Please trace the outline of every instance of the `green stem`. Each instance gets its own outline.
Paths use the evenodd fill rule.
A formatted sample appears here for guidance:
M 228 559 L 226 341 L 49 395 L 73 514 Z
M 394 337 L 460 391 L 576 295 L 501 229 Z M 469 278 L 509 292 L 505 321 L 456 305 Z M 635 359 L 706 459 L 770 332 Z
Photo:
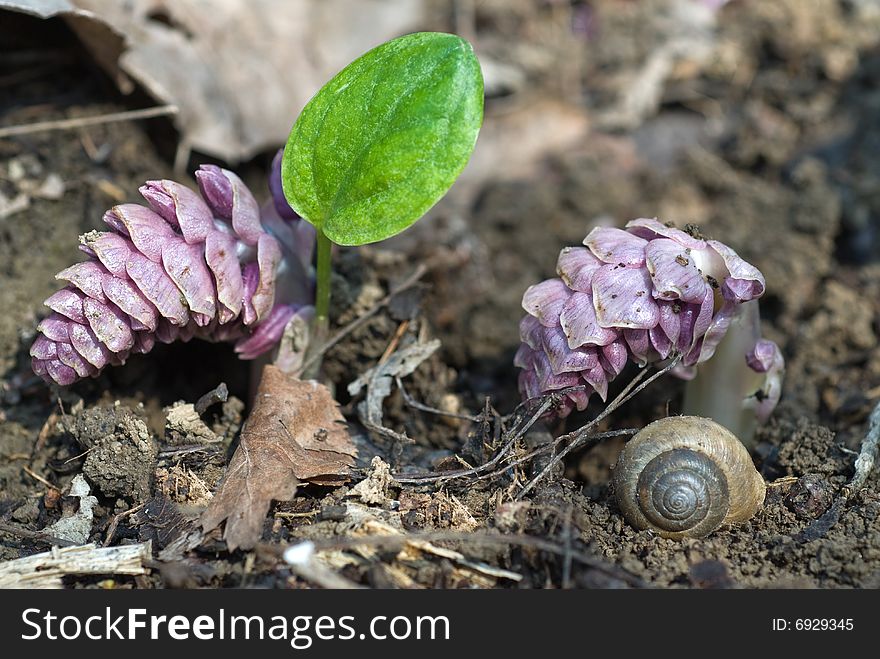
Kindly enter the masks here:
M 324 335 L 329 325 L 329 310 L 331 294 L 331 263 L 332 241 L 320 230 L 317 235 L 317 280 L 315 325 L 317 330 L 323 328 Z
M 313 326 L 306 357 L 307 362 L 311 361 L 308 371 L 303 373 L 303 377 L 309 379 L 316 378 L 320 370 L 321 362 L 320 358 L 311 359 L 326 341 L 329 333 L 329 311 L 331 295 L 331 268 L 332 242 L 320 229 L 317 233 L 317 255 L 316 310 Z

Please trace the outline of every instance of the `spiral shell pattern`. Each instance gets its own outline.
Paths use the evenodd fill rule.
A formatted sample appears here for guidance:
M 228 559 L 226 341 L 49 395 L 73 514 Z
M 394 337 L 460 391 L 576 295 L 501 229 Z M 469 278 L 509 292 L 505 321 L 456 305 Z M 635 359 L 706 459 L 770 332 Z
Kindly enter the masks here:
M 722 470 L 703 454 L 689 449 L 672 449 L 653 458 L 639 476 L 637 486 L 638 497 L 644 515 L 654 526 L 676 532 L 688 530 L 692 533 L 699 533 L 704 526 L 710 529 L 720 526 L 729 509 L 729 493 L 727 480 Z
M 745 521 L 753 516 L 763 502 L 765 489 L 763 480 L 754 467 L 748 452 L 735 436 L 718 424 L 708 419 L 682 416 L 666 418 L 648 425 L 629 442 L 621 453 L 613 474 L 614 492 L 624 516 L 636 528 L 653 530 L 662 536 L 672 538 L 703 537 L 725 524 Z

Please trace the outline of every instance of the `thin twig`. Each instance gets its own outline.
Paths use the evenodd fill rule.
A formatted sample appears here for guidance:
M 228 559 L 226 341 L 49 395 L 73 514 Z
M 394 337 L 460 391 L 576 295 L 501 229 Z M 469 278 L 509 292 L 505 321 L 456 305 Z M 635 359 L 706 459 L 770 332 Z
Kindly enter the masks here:
M 194 405 L 194 409 L 199 416 L 203 415 L 210 407 L 218 403 L 224 403 L 228 400 L 229 394 L 227 386 L 223 381 L 218 386 L 200 397 Z
M 397 348 L 410 323 L 410 320 L 404 320 L 398 327 L 394 335 L 383 353 L 378 360 L 377 365 L 382 365 L 387 361 Z
M 591 421 L 575 431 L 559 437 L 555 440 L 554 445 L 558 445 L 566 441 L 571 440 L 569 444 L 550 460 L 540 473 L 535 476 L 520 490 L 515 499 L 520 500 L 541 480 L 549 474 L 555 466 L 565 458 L 571 451 L 580 446 L 589 438 L 589 431 L 614 411 L 640 392 L 654 381 L 674 368 L 680 360 L 680 356 L 676 355 L 670 362 L 643 382 L 639 383 L 647 371 L 641 371 L 608 406 Z
M 551 394 L 546 396 L 542 399 L 538 408 L 525 424 L 520 428 L 512 432 L 510 436 L 502 447 L 490 461 L 473 468 L 446 472 L 440 475 L 434 474 L 414 477 L 394 476 L 395 480 L 400 483 L 408 483 L 413 484 L 434 482 L 478 474 L 497 465 L 507 454 L 515 444 L 539 418 L 545 414 L 554 403 L 555 395 Z
M 331 569 L 319 564 L 313 562 L 306 565 L 290 565 L 289 569 L 300 578 L 322 588 L 330 590 L 351 590 L 362 589 L 365 587 L 336 573 Z
M 395 476 L 395 480 L 401 483 L 427 483 L 477 475 L 486 470 L 495 467 L 504 459 L 513 447 L 538 420 L 552 407 L 559 402 L 559 398 L 569 392 L 576 390 L 584 389 L 587 385 L 581 385 L 560 390 L 526 401 L 518 406 L 516 410 L 508 418 L 516 416 L 519 410 L 529 406 L 537 401 L 537 408 L 521 427 L 515 426 L 505 433 L 504 445 L 489 462 L 471 468 L 444 472 L 443 474 L 430 474 L 422 476 Z M 540 447 L 524 458 L 506 465 L 488 474 L 480 476 L 478 480 L 498 476 L 517 464 L 531 458 L 535 455 L 550 450 L 545 447 Z M 488 422 L 488 415 L 491 408 L 488 396 L 486 402 L 486 410 L 481 416 L 473 419 L 477 422 Z M 495 419 L 495 429 L 500 431 L 499 414 L 492 409 Z M 626 434 L 630 431 L 625 430 L 618 433 L 613 431 L 608 436 L 619 434 Z M 499 438 L 496 433 L 496 445 Z
M 124 518 L 130 516 L 143 508 L 145 504 L 142 503 L 128 510 L 114 516 L 110 524 L 104 541 L 102 545 L 104 547 L 108 547 L 113 540 L 120 521 Z
M 58 492 L 60 492 L 60 488 L 50 482 L 26 466 L 22 466 L 23 471 L 36 480 L 49 488 Z
M 299 512 L 286 512 L 282 511 L 274 513 L 274 517 L 279 517 L 287 519 L 296 519 L 314 517 L 320 514 L 321 510 L 311 510 L 313 511 Z
M 14 126 L 0 127 L 0 138 L 57 130 L 66 130 L 117 122 L 151 118 L 178 113 L 178 108 L 173 105 L 164 105 L 150 108 L 112 113 L 102 115 L 38 122 Z
M 495 477 L 507 471 L 511 468 L 544 453 L 548 453 L 565 441 L 574 440 L 558 455 L 531 481 L 525 485 L 517 497 L 518 500 L 552 469 L 554 465 L 572 450 L 582 445 L 589 440 L 597 442 L 608 437 L 636 433 L 636 429 L 627 429 L 598 433 L 590 433 L 594 427 L 616 409 L 628 401 L 652 382 L 672 369 L 679 362 L 680 357 L 676 356 L 662 369 L 640 384 L 647 371 L 640 371 L 605 409 L 591 421 L 572 433 L 560 436 L 552 442 L 537 448 L 498 469 L 494 469 L 508 454 L 518 440 L 556 403 L 559 396 L 579 387 L 560 390 L 526 402 L 539 401 L 538 408 L 528 419 L 526 423 L 510 434 L 503 446 L 492 459 L 487 462 L 472 468 L 421 476 L 404 476 L 394 475 L 397 482 L 407 484 L 422 484 L 470 476 L 478 476 L 479 480 Z M 491 473 L 482 473 L 492 469 Z
M 529 452 L 506 464 L 502 467 L 490 473 L 480 476 L 477 480 L 490 479 L 499 476 L 505 472 L 521 464 L 529 461 L 540 455 L 552 452 L 558 444 L 554 441 L 538 447 Z M 603 440 L 608 438 L 636 434 L 641 429 L 635 428 L 612 430 L 599 433 L 591 433 L 580 446 L 591 448 Z
M 314 544 L 310 541 L 305 541 L 282 549 L 275 545 L 266 545 L 258 546 L 258 551 L 274 556 L 281 555 L 289 570 L 302 579 L 322 588 L 331 589 L 361 589 L 365 587 L 358 584 L 335 572 L 330 568 L 315 560 Z
M 415 409 L 432 414 L 470 421 L 476 423 L 481 421 L 482 417 L 475 416 L 451 412 L 429 406 L 414 399 L 405 388 L 401 378 L 395 377 L 396 384 L 407 405 Z
M 18 525 L 0 522 L 0 533 L 6 533 L 51 545 L 65 547 L 77 544 L 68 540 L 51 535 L 41 531 L 33 531 L 25 528 Z
M 40 430 L 32 453 L 35 454 L 40 451 L 45 444 L 50 434 L 57 423 L 59 418 L 59 414 L 53 410 L 42 426 Z M 62 418 L 64 415 L 63 406 L 60 411 Z
M 91 447 L 85 451 L 66 460 L 61 464 L 66 465 L 72 462 L 79 460 L 89 454 L 96 447 Z
M 420 264 L 410 276 L 393 289 L 370 309 L 340 330 L 330 339 L 313 352 L 303 364 L 300 370 L 306 372 L 329 350 L 346 337 L 364 324 L 384 307 L 389 304 L 394 297 L 414 286 L 426 273 L 430 269 L 424 264 Z
M 158 454 L 158 458 L 166 458 L 174 456 L 201 452 L 208 453 L 217 453 L 220 449 L 215 446 L 211 445 L 197 444 L 199 445 L 190 445 L 178 447 L 166 447 L 161 449 Z

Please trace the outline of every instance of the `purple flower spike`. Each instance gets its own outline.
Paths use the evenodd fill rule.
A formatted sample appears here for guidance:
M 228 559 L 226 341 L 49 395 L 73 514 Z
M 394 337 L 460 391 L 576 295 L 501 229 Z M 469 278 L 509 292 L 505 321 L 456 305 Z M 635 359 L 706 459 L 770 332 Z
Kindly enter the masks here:
M 309 318 L 312 309 L 311 246 L 298 243 L 314 240 L 314 234 L 278 218 L 274 210 L 264 221 L 254 196 L 234 173 L 209 164 L 196 173 L 202 195 L 172 180 L 149 181 L 139 189 L 150 207 L 124 203 L 106 212 L 103 219 L 112 231 L 89 233 L 81 237 L 81 249 L 90 258 L 68 268 L 56 276 L 69 284 L 44 302 L 53 312 L 38 325 L 38 335 L 30 351 L 34 372 L 47 381 L 66 386 L 84 377 L 96 376 L 105 366 L 123 364 L 131 353 L 148 353 L 158 340 L 162 343 L 199 338 L 215 341 L 236 341 L 236 351 L 242 359 L 252 359 L 275 347 L 292 317 Z
M 604 264 L 586 248 L 580 247 L 566 247 L 561 251 L 557 264 L 557 273 L 567 286 L 573 290 L 585 293 L 591 293 L 592 289 L 591 282 L 595 271 Z
M 233 190 L 231 182 L 223 174 L 223 170 L 215 165 L 202 165 L 195 175 L 202 195 L 211 208 L 215 216 L 228 221 L 232 219 Z
M 552 279 L 530 287 L 523 296 L 522 305 L 524 310 L 539 320 L 542 325 L 549 327 L 555 326 L 560 314 L 572 292 L 567 288 L 562 280 Z
M 656 290 L 658 299 L 673 300 L 679 299 L 688 302 L 702 302 L 709 285 L 690 256 L 690 250 L 673 240 L 661 238 L 651 241 L 647 249 L 646 265 Z
M 658 324 L 660 315 L 659 307 L 652 294 L 651 280 L 646 270 L 640 268 L 636 269 L 622 268 L 618 266 L 606 265 L 597 271 L 592 281 L 594 307 L 599 325 L 606 328 L 650 329 Z
M 595 257 L 604 262 L 615 265 L 638 268 L 644 265 L 647 241 L 631 233 L 616 228 L 598 227 L 591 231 L 585 239 L 584 244 L 588 247 Z
M 568 298 L 558 319 L 559 323 L 568 339 L 569 347 L 573 349 L 586 345 L 605 346 L 614 341 L 618 336 L 617 332 L 602 327 L 598 322 L 592 298 L 589 294 L 576 292 Z
M 628 361 L 642 366 L 678 355 L 682 359 L 674 373 L 683 377 L 693 374 L 695 365 L 710 359 L 733 321 L 739 317 L 744 303 L 762 296 L 766 286 L 762 274 L 723 243 L 705 239 L 696 232 L 683 231 L 654 219 L 641 218 L 628 223 L 625 230 L 603 227 L 593 229 L 584 240 L 585 247 L 565 247 L 557 261 L 557 277 L 529 287 L 522 299 L 527 314 L 520 326 L 521 344 L 514 362 L 522 371 L 519 380 L 521 394 L 526 398 L 569 387 L 581 387 L 567 394 L 556 414 L 562 418 L 575 409 L 585 410 L 592 392 L 605 399 L 609 382 L 621 373 Z M 779 398 L 783 360 L 774 343 L 761 339 L 747 358 L 752 371 L 768 372 L 766 389 L 755 405 L 756 416 L 766 418 Z
M 197 193 L 185 186 L 169 180 L 149 181 L 139 189 L 141 193 L 156 213 L 160 215 L 171 225 L 179 228 L 187 243 L 199 243 L 204 242 L 208 235 L 215 228 L 213 214 L 207 205 Z
M 763 276 L 756 268 L 739 257 L 733 250 L 719 242 L 710 240 L 709 244 L 722 258 L 730 276 L 723 283 L 722 290 L 726 298 L 735 300 L 739 302 L 743 302 L 758 298 L 762 295 L 765 289 L 765 281 Z

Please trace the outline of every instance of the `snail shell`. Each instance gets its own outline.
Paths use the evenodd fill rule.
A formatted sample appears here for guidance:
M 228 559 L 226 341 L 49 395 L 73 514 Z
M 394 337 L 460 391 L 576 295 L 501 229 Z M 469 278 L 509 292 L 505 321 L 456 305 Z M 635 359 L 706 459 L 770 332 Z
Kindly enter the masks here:
M 763 502 L 765 494 L 765 483 L 753 464 L 747 449 L 730 431 L 709 419 L 692 416 L 680 416 L 661 419 L 646 426 L 626 444 L 618 459 L 612 478 L 618 504 L 628 522 L 639 529 L 650 529 L 667 538 L 704 537 L 724 524 L 746 521 L 755 514 Z

